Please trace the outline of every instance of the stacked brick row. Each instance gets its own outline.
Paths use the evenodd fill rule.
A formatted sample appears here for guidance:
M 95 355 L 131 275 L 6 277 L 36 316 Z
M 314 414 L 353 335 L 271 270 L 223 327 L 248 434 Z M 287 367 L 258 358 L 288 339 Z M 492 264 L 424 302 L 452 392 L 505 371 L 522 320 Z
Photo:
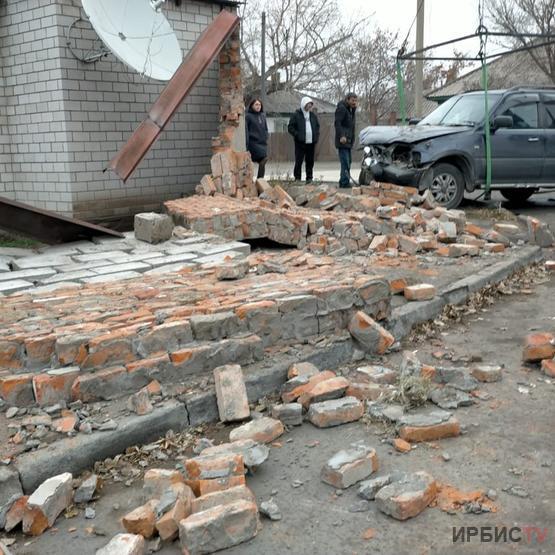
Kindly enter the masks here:
M 353 312 L 360 309 L 377 319 L 387 318 L 389 312 L 390 294 L 388 283 L 379 278 L 360 274 L 359 266 L 328 262 L 325 267 L 314 264 L 287 268 L 284 274 L 267 273 L 262 275 L 252 273 L 237 281 L 221 282 L 216 279 L 214 269 L 190 272 L 181 276 L 150 276 L 128 281 L 123 291 L 120 284 L 88 285 L 81 288 L 54 292 L 49 298 L 20 294 L 6 298 L 0 320 L 0 397 L 12 405 L 25 406 L 35 402 L 46 406 L 62 400 L 81 400 L 85 402 L 114 398 L 142 388 L 153 379 L 163 382 L 179 382 L 190 376 L 201 375 L 217 366 L 231 363 L 248 364 L 261 359 L 265 349 L 272 346 L 305 342 L 317 335 L 344 331 Z

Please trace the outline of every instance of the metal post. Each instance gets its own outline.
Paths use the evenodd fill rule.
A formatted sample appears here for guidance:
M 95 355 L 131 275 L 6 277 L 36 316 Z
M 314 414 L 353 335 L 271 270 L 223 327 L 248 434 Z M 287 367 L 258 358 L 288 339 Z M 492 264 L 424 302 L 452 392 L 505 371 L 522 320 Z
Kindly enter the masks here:
M 261 73 L 260 94 L 262 103 L 264 106 L 266 99 L 266 75 L 265 77 L 266 69 L 266 12 L 262 12 L 261 47 Z
M 416 60 L 415 87 L 415 103 L 414 101 L 415 112 L 414 116 L 418 118 L 422 118 L 423 102 L 423 60 Z M 424 32 L 425 0 L 417 0 L 417 17 L 416 40 L 416 50 L 418 51 L 423 49 L 424 45 Z M 422 57 L 421 53 L 418 57 Z

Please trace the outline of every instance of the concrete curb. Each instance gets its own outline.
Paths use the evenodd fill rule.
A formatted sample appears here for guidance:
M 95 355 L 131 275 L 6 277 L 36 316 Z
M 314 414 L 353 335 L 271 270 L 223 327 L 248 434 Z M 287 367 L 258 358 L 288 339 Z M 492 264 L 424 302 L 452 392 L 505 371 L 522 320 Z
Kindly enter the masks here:
M 521 268 L 543 259 L 542 248 L 534 246 L 523 247 L 514 259 L 504 260 L 472 275 L 455 282 L 442 290 L 437 297 L 429 301 L 411 302 L 394 310 L 389 320 L 389 328 L 396 340 L 401 340 L 409 334 L 413 326 L 430 320 L 439 315 L 444 306 L 463 303 L 474 293 L 493 283 L 499 282 Z
M 79 434 L 74 437 L 63 439 L 43 449 L 22 454 L 18 458 L 14 466 L 18 472 L 24 492 L 31 494 L 44 480 L 63 472 L 70 472 L 75 475 L 88 468 L 92 467 L 94 463 L 122 452 L 129 446 L 148 443 L 161 437 L 170 429 L 179 432 L 191 426 L 217 421 L 219 417 L 214 390 L 185 395 L 182 401 L 172 400 L 156 408 L 152 413 L 142 416 L 133 415 L 118 421 L 118 428 L 113 431 Z M 346 338 L 304 355 L 291 355 L 281 358 L 278 363 L 261 363 L 245 368 L 245 378 L 249 400 L 254 401 L 277 390 L 286 379 L 287 370 L 292 363 L 297 362 L 325 361 L 321 368 L 329 368 L 350 362 L 355 348 L 351 340 Z
M 120 421 L 117 430 L 106 432 L 96 432 L 90 435 L 80 434 L 74 437 L 64 439 L 44 449 L 22 454 L 14 465 L 19 472 L 21 484 L 26 493 L 30 493 L 49 477 L 64 472 L 78 473 L 92 466 L 95 462 L 120 453 L 130 446 L 147 443 L 161 437 L 170 429 L 179 432 L 187 427 L 217 421 L 218 410 L 214 391 L 186 394 L 180 401 L 172 400 L 145 416 L 131 416 Z M 521 268 L 544 258 L 540 247 L 525 247 L 515 259 L 500 262 L 474 275 L 455 282 L 442 291 L 439 296 L 429 301 L 409 303 L 394 310 L 388 326 L 398 341 L 407 336 L 413 326 L 435 318 L 447 304 L 458 304 L 466 301 L 470 295 L 491 283 L 500 281 Z M 266 361 L 244 368 L 248 397 L 251 402 L 278 390 L 285 381 L 288 367 L 295 362 L 312 362 L 321 369 L 332 369 L 352 361 L 357 351 L 356 343 L 346 333 L 330 344 L 312 347 L 309 352 L 299 352 L 281 357 L 278 362 Z

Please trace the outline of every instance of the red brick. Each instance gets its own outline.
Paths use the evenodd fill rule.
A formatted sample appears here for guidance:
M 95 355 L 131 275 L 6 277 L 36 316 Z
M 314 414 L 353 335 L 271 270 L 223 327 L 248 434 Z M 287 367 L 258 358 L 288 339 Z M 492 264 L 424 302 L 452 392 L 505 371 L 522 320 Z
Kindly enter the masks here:
M 337 376 L 331 371 L 323 371 L 309 377 L 308 382 L 299 385 L 290 390 L 287 390 L 287 384 L 284 386 L 285 388 L 282 394 L 282 399 L 284 403 L 289 403 L 294 401 L 299 398 L 299 397 L 313 388 L 319 383 Z
M 220 420 L 223 422 L 231 422 L 245 419 L 249 417 L 250 413 L 246 389 L 240 365 L 226 365 L 214 369 L 214 373 L 215 387 Z
M 56 337 L 53 333 L 49 335 L 29 338 L 25 340 L 24 344 L 27 357 L 27 362 L 28 366 L 35 366 L 43 364 L 49 364 L 54 353 L 54 348 L 56 341 Z
M 413 442 L 433 441 L 445 438 L 458 436 L 460 433 L 460 425 L 457 419 L 453 417 L 448 420 L 438 424 L 426 426 L 401 426 L 399 433 L 400 437 L 406 441 Z
M 155 468 L 147 470 L 144 476 L 144 489 L 150 496 L 159 497 L 164 493 L 164 491 L 174 484 L 181 484 L 185 485 L 185 478 L 179 471 L 167 469 L 157 469 Z
M 192 501 L 192 513 L 195 513 L 209 509 L 219 505 L 225 505 L 240 500 L 245 500 L 256 504 L 256 498 L 250 489 L 246 486 L 237 486 L 224 490 L 206 494 L 197 498 Z
M 184 463 L 186 478 L 186 482 L 197 496 L 216 491 L 220 491 L 232 487 L 245 484 L 244 476 L 245 472 L 242 455 L 230 453 L 224 453 L 219 455 L 201 456 L 185 460 Z
M 396 450 L 403 453 L 410 452 L 411 450 L 411 444 L 406 441 L 400 438 L 395 438 L 393 442 L 393 445 Z
M 259 443 L 270 443 L 279 437 L 284 433 L 284 427 L 281 421 L 267 417 L 263 417 L 251 421 L 231 431 L 229 435 L 230 442 L 231 441 L 246 439 L 251 439 Z
M 298 402 L 302 404 L 305 409 L 307 409 L 311 403 L 334 399 L 342 397 L 349 385 L 349 381 L 343 377 L 334 377 L 316 384 L 299 397 Z
M 21 497 L 14 502 L 8 511 L 6 515 L 5 526 L 5 531 L 9 532 L 21 523 L 23 519 L 27 505 L 28 495 Z
M 364 412 L 364 405 L 354 397 L 346 397 L 342 399 L 330 400 L 312 404 L 308 412 L 308 418 L 311 423 L 320 428 L 325 428 L 339 425 L 355 421 L 361 418 Z
M 550 359 L 555 357 L 555 335 L 548 332 L 541 333 L 536 333 L 525 336 L 525 345 L 523 353 L 523 360 L 529 362 L 538 362 L 545 359 Z
M 6 341 L 0 341 L 0 368 L 7 369 L 18 369 L 23 366 L 22 359 L 22 348 L 20 344 L 16 342 Z
M 546 359 L 542 360 L 541 364 L 541 368 L 546 375 L 552 378 L 555 378 L 555 358 L 550 360 Z
M 75 380 L 80 374 L 79 368 L 75 367 L 54 370 L 34 376 L 33 381 L 33 390 L 35 399 L 39 406 L 46 406 L 55 404 L 61 401 L 69 402 L 71 399 L 71 388 Z
M 373 383 L 358 383 L 354 382 L 350 384 L 345 393 L 346 396 L 354 397 L 362 401 L 366 400 L 375 401 L 388 392 L 387 386 Z
M 29 373 L 25 374 L 17 374 L 4 376 L 0 377 L 0 397 L 9 404 L 22 407 L 30 405 L 34 403 L 33 389 L 32 382 L 34 374 Z
M 190 507 L 189 505 L 188 511 L 183 499 L 177 499 L 177 500 L 173 507 L 155 522 L 155 527 L 162 541 L 172 541 L 178 537 L 179 526 L 179 522 L 191 514 Z
M 429 284 L 418 284 L 416 285 L 409 286 L 404 289 L 404 295 L 407 300 L 412 301 L 420 301 L 429 300 L 434 298 L 436 294 L 436 290 L 434 286 Z
M 296 363 L 290 366 L 288 371 L 287 378 L 290 379 L 294 378 L 298 376 L 305 376 L 310 377 L 319 373 L 319 370 L 314 364 L 306 362 Z
M 155 529 L 156 516 L 154 510 L 159 501 L 160 500 L 154 499 L 147 502 L 146 504 L 139 507 L 127 514 L 122 519 L 122 524 L 127 532 L 140 535 L 147 539 L 154 535 Z
M 362 311 L 358 311 L 351 319 L 348 328 L 351 334 L 357 339 L 367 352 L 382 355 L 392 346 L 395 341 L 394 337 L 380 325 Z
M 59 433 L 67 433 L 72 432 L 75 430 L 78 423 L 78 417 L 70 411 L 63 411 L 62 417 L 53 421 L 52 426 L 55 431 Z M 67 414 L 63 414 L 64 412 Z
M 240 500 L 229 504 L 221 505 L 196 513 L 181 521 L 179 533 L 181 545 L 184 553 L 198 554 L 203 553 L 210 553 L 232 547 L 248 540 L 257 535 L 259 526 L 257 505 L 244 500 Z

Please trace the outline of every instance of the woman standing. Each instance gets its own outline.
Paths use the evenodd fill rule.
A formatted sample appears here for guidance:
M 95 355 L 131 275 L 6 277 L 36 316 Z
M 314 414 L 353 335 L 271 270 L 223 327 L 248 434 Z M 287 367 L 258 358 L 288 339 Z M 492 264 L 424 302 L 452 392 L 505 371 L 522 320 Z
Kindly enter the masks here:
M 268 159 L 267 154 L 268 128 L 265 114 L 263 108 L 262 102 L 257 97 L 250 102 L 246 116 L 246 134 L 247 150 L 250 152 L 252 160 L 258 164 L 258 171 L 257 178 L 263 178 L 265 174 L 265 166 Z

